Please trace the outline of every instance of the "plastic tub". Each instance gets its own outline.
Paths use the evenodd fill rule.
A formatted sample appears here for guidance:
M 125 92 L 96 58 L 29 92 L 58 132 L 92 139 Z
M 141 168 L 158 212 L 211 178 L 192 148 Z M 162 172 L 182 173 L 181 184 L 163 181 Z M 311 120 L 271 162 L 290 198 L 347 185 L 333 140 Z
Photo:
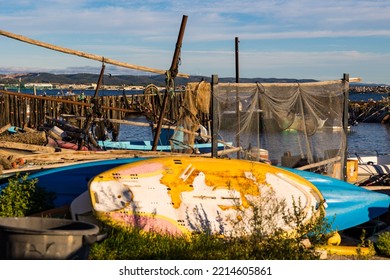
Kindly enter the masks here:
M 98 226 L 93 224 L 65 219 L 34 217 L 0 217 L 0 259 L 88 259 L 89 247 L 96 241 L 99 230 Z

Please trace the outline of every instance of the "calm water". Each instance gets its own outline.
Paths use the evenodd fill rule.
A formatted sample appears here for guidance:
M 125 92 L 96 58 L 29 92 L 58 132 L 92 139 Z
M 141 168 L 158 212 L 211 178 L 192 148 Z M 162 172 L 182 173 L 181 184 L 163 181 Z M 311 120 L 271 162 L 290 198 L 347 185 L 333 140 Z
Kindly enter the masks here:
M 390 124 L 370 123 L 360 123 L 357 125 L 352 127 L 350 132 L 347 137 L 348 145 L 348 152 L 351 157 L 356 154 L 363 155 L 370 155 L 375 154 L 376 151 L 382 154 L 390 154 Z M 120 131 L 119 140 L 132 140 L 136 141 L 149 140 L 153 141 L 153 138 L 150 127 L 138 127 L 126 125 L 121 125 Z M 128 120 L 140 122 L 146 122 L 145 117 L 134 117 Z
M 349 100 L 354 101 L 365 101 L 370 100 L 379 101 L 389 96 L 387 93 L 380 94 L 374 93 L 362 93 L 358 94 L 350 94 L 349 96 Z
M 153 137 L 151 127 L 135 126 L 125 125 L 121 125 L 118 140 L 121 141 L 127 140 L 130 141 L 141 141 L 148 140 L 153 141 Z M 144 116 L 134 116 L 136 117 L 127 118 L 127 120 L 137 122 L 148 123 L 146 117 Z
M 350 155 L 354 155 L 355 153 L 362 154 L 373 154 L 376 152 L 381 153 L 390 154 L 390 124 L 370 123 L 359 123 L 358 125 L 351 128 L 351 133 L 349 134 L 347 139 L 348 143 L 348 151 Z

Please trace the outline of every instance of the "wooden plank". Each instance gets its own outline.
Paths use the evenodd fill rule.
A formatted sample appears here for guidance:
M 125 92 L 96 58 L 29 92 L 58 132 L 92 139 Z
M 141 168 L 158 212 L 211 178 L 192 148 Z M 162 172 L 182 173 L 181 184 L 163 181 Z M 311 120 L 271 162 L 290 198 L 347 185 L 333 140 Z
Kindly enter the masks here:
M 20 166 L 16 169 L 12 169 L 2 170 L 1 174 L 11 174 L 17 172 L 24 172 L 66 166 L 71 164 L 89 162 L 99 160 L 104 160 L 126 158 L 132 158 L 141 157 L 148 158 L 153 157 L 176 156 L 197 156 L 192 154 L 172 153 L 165 152 L 139 151 L 120 150 L 110 151 L 76 151 L 71 150 L 67 151 L 64 151 L 52 153 L 35 154 L 25 155 L 17 155 L 18 158 L 22 158 L 29 165 Z
M 12 125 L 8 124 L 0 128 L 0 134 L 1 134 L 9 129 L 11 126 Z
M 22 129 L 26 132 L 30 132 L 31 133 L 37 132 L 37 130 L 35 129 L 30 128 L 25 125 Z
M 32 39 L 24 36 L 15 34 L 2 30 L 0 30 L 0 35 L 2 35 L 14 39 L 27 43 L 38 46 L 64 53 L 78 56 L 98 61 L 105 63 L 114 65 L 122 67 L 146 72 L 150 72 L 165 75 L 166 71 L 143 66 L 140 66 L 123 62 L 122 62 L 101 56 L 67 48 L 61 47 Z M 178 76 L 185 77 L 189 78 L 189 74 L 178 74 Z
M 35 152 L 55 152 L 56 149 L 51 147 L 34 145 L 21 143 L 16 142 L 0 141 L 0 147 L 2 148 L 6 148 L 11 149 L 28 151 Z
M 333 163 L 341 160 L 341 158 L 342 157 L 338 156 L 336 157 L 322 161 L 311 164 L 296 168 L 296 169 L 301 170 L 305 170 L 321 166 L 331 163 Z
M 361 186 L 366 189 L 375 191 L 380 190 L 384 190 L 382 189 L 389 190 L 390 192 L 390 186 Z
M 390 186 L 361 186 L 361 187 L 366 189 L 369 190 L 377 192 L 384 193 L 390 195 Z
M 217 154 L 218 156 L 222 156 L 230 154 L 235 153 L 242 151 L 242 148 L 240 147 L 235 147 L 237 148 L 232 148 L 224 150 L 218 151 L 217 150 Z M 207 157 L 212 157 L 212 153 L 204 153 L 206 154 L 202 154 L 202 156 Z
M 288 87 L 301 85 L 304 86 L 320 86 L 336 84 L 342 84 L 344 80 L 331 80 L 327 81 L 310 82 L 300 83 L 258 83 L 263 87 Z M 248 87 L 252 88 L 257 84 L 253 83 L 219 83 L 218 85 L 222 87 L 236 87 L 243 88 Z M 363 79 L 359 78 L 350 78 L 349 81 L 352 82 L 359 82 Z

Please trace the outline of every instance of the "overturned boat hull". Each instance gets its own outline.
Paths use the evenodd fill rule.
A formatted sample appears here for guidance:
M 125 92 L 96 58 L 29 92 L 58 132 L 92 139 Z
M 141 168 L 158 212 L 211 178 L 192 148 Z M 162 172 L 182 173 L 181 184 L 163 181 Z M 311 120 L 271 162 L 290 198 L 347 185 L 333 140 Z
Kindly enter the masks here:
M 326 209 L 326 217 L 331 224 L 333 230 L 342 230 L 354 227 L 361 224 L 376 218 L 381 215 L 389 211 L 390 201 L 390 196 L 386 194 L 376 192 L 339 180 L 323 175 L 312 172 L 305 171 L 287 168 L 284 168 L 306 179 L 316 186 L 322 194 L 325 199 L 328 206 Z
M 288 212 L 301 211 L 305 223 L 318 217 L 322 208 L 322 195 L 310 182 L 292 173 L 271 165 L 253 161 L 194 157 L 167 157 L 152 159 L 126 164 L 101 173 L 92 179 L 89 184 L 90 196 L 94 211 L 98 218 L 110 224 L 118 225 L 124 228 L 137 227 L 145 231 L 151 231 L 176 235 L 181 235 L 193 232 L 208 232 L 230 236 L 239 236 L 253 233 L 253 227 L 260 227 L 263 233 L 271 233 L 278 229 L 293 231 L 296 225 L 286 224 L 282 216 Z M 274 211 L 271 216 L 258 218 L 262 213 Z M 283 202 L 286 208 L 282 210 Z M 279 213 L 276 209 L 283 211 Z

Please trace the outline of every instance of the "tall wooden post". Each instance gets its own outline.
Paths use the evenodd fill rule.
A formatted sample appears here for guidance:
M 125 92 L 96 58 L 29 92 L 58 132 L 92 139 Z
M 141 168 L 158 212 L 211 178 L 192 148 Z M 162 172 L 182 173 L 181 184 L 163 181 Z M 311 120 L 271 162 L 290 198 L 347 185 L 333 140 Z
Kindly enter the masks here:
M 344 105 L 343 120 L 343 124 L 345 139 L 345 147 L 344 154 L 342 158 L 343 160 L 342 165 L 343 165 L 341 177 L 345 182 L 347 179 L 347 155 L 348 143 L 347 139 L 348 129 L 348 123 L 349 103 L 349 74 L 344 73 L 343 75 L 344 93 Z
M 212 75 L 211 80 L 211 88 L 212 100 L 211 98 L 212 106 L 211 118 L 212 122 L 212 127 L 211 131 L 212 135 L 212 149 L 211 153 L 213 158 L 216 158 L 218 155 L 218 125 L 219 127 L 218 119 L 216 116 L 218 112 L 217 111 L 217 104 L 215 95 L 217 91 L 218 87 L 218 75 Z
M 236 89 L 236 117 L 237 123 L 236 146 L 240 148 L 240 108 L 239 91 L 240 90 Z M 235 65 L 236 83 L 239 83 L 239 41 L 238 37 L 235 37 Z M 237 152 L 237 158 L 240 158 L 240 152 Z
M 237 37 L 235 37 L 235 69 L 236 79 L 236 83 L 239 83 L 239 38 Z
M 100 106 L 98 98 L 99 91 L 101 86 L 103 82 L 103 78 L 105 69 L 105 65 L 103 62 L 100 74 L 98 80 L 97 85 L 95 90 L 93 99 L 92 100 L 93 105 L 94 105 L 92 109 L 93 109 L 93 113 L 98 115 L 100 117 L 101 112 L 100 111 Z
M 157 149 L 158 140 L 160 136 L 163 121 L 167 104 L 169 92 L 172 86 L 175 86 L 171 83 L 178 73 L 178 69 L 180 53 L 181 49 L 182 41 L 187 20 L 188 16 L 184 15 L 182 21 L 180 29 L 172 62 L 169 72 L 167 76 L 167 83 L 164 96 L 161 110 L 160 115 L 158 120 L 158 124 L 155 132 L 153 142 L 152 151 L 156 151 Z

